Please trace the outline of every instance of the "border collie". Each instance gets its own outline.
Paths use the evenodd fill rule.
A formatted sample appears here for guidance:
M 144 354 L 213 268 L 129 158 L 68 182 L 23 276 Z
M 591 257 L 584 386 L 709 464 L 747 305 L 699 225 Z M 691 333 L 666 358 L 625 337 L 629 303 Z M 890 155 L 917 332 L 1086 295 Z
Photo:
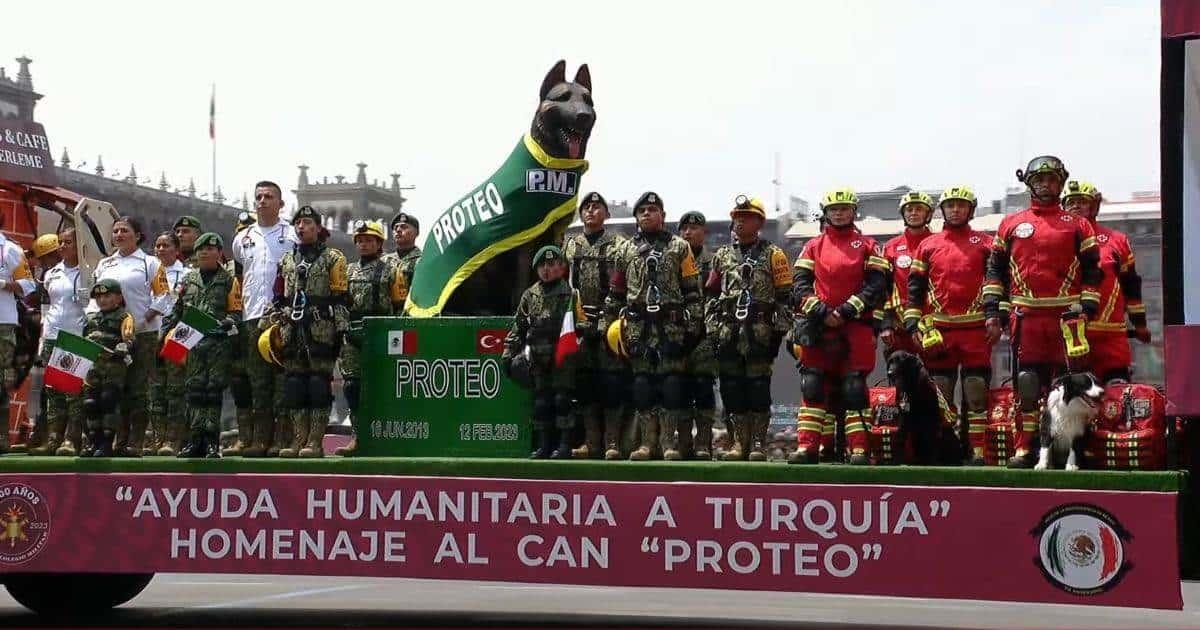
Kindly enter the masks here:
M 1091 372 L 1073 372 L 1053 380 L 1040 420 L 1040 448 L 1038 461 L 1034 470 L 1045 470 L 1052 467 L 1078 471 L 1082 455 L 1084 436 L 1091 421 L 1097 417 L 1104 390 Z

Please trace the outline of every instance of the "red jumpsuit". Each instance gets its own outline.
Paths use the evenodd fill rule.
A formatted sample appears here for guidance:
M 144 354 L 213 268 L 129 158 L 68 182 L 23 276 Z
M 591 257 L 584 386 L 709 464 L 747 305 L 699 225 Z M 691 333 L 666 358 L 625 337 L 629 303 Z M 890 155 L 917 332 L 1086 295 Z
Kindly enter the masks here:
M 973 230 L 969 225 L 957 226 L 946 225 L 942 231 L 923 241 L 915 254 L 908 283 L 908 298 L 904 318 L 907 337 L 917 331 L 918 321 L 926 314 L 931 315 L 943 339 L 942 346 L 926 353 L 924 360 L 926 367 L 933 371 L 986 370 L 991 366 L 992 345 L 987 343 L 983 307 L 983 290 L 992 241 L 991 235 Z M 968 439 L 973 451 L 982 456 L 987 422 L 987 407 L 985 398 L 976 404 L 967 403 Z
M 1001 302 L 1006 301 L 1025 315 L 1022 321 L 1012 317 L 1013 328 L 1021 321 L 1018 356 L 1022 369 L 1041 369 L 1044 377 L 1067 368 L 1065 345 L 1060 326 L 1061 316 L 1073 303 L 1080 302 L 1089 318 L 1099 310 L 1098 286 L 1103 276 L 1099 268 L 1099 250 L 1092 225 L 1085 220 L 1066 213 L 1058 202 L 1040 203 L 1035 199 L 1031 207 L 1006 217 L 1002 221 L 993 242 L 984 291 L 986 317 L 999 317 Z M 1039 428 L 1036 410 L 1022 409 L 1016 428 L 1015 450 L 1018 458 L 1028 455 Z M 1043 381 L 1040 385 L 1044 390 L 1050 384 Z
M 927 229 L 919 232 L 906 228 L 903 233 L 889 240 L 883 247 L 884 256 L 888 261 L 891 268 L 891 289 L 889 297 L 885 305 L 882 326 L 886 328 L 891 327 L 895 332 L 894 341 L 892 347 L 885 347 L 885 353 L 902 350 L 914 353 L 920 353 L 912 341 L 911 336 L 903 332 L 903 315 L 908 299 L 908 287 L 910 268 L 920 244 L 933 234 Z
M 838 228 L 826 226 L 822 234 L 806 243 L 795 265 L 794 300 L 798 317 L 822 320 L 833 310 L 841 314 L 845 323 L 840 327 L 823 329 L 820 341 L 811 347 L 802 347 L 799 359 L 800 369 L 819 374 L 825 393 L 816 401 L 803 396 L 798 417 L 798 447 L 807 452 L 819 446 L 825 453 L 832 455 L 838 419 L 828 404 L 831 392 L 842 388 L 842 380 L 849 375 L 861 380 L 874 369 L 875 357 L 874 312 L 886 299 L 888 264 L 875 240 L 853 228 Z M 844 423 L 847 446 L 852 454 L 865 454 L 868 446 L 867 419 L 870 413 L 864 385 L 861 400 L 844 400 Z
M 1089 358 L 1092 371 L 1101 379 L 1119 375 L 1127 377 L 1132 362 L 1131 351 L 1127 335 L 1126 314 L 1135 327 L 1142 328 L 1146 327 L 1146 312 L 1141 300 L 1141 280 L 1136 271 L 1134 254 L 1126 235 L 1121 232 L 1093 223 L 1100 252 L 1100 265 L 1104 275 L 1099 288 L 1100 300 L 1099 314 L 1087 324 L 1087 337 L 1091 350 Z

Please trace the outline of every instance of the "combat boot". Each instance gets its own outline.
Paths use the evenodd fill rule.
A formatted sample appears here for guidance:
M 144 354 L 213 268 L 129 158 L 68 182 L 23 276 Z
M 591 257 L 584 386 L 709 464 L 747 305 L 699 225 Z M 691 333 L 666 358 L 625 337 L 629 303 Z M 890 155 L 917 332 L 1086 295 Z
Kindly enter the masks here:
M 62 443 L 54 453 L 56 456 L 73 457 L 78 456 L 78 450 L 74 442 L 69 438 L 64 439 Z
M 594 409 L 589 408 L 588 413 L 585 417 L 585 441 L 583 445 L 571 451 L 572 457 L 583 459 L 598 459 L 604 455 L 603 419 L 594 413 Z
M 327 418 L 325 414 L 322 410 L 311 410 L 309 420 L 307 427 L 307 439 L 304 447 L 299 450 L 298 455 L 302 458 L 320 458 L 324 457 L 323 445 L 323 440 L 327 424 Z
M 266 452 L 266 457 L 276 457 L 280 456 L 281 451 L 291 443 L 292 435 L 292 426 L 290 418 L 288 414 L 282 414 L 281 416 L 273 418 L 273 435 L 271 443 Z
M 658 434 L 657 417 L 651 412 L 642 411 L 634 413 L 641 435 L 640 446 L 630 454 L 629 460 L 633 461 L 647 461 L 653 458 L 655 443 L 657 442 Z
M 809 449 L 797 449 L 788 455 L 787 460 L 787 464 L 800 464 L 798 465 L 814 464 L 818 464 L 818 458 L 816 453 Z
M 739 461 L 743 459 L 743 446 L 735 426 L 732 430 L 728 431 L 733 442 L 729 449 L 721 457 L 722 461 Z
M 682 418 L 676 410 L 665 411 L 661 409 L 658 413 L 659 444 L 662 451 L 662 459 L 669 461 L 680 461 L 684 458 L 678 443 L 683 440 Z M 690 435 L 690 425 L 687 431 Z M 677 428 L 680 432 L 677 437 Z
M 549 457 L 552 459 L 572 459 L 573 451 L 571 447 L 571 439 L 573 431 L 569 427 L 565 428 L 560 425 L 558 429 L 559 436 L 558 445 Z
M 47 435 L 44 443 L 40 446 L 34 448 L 30 448 L 27 452 L 29 455 L 40 456 L 54 455 L 61 445 L 64 426 L 64 422 L 60 420 L 51 425 L 47 423 Z
M 334 453 L 336 456 L 349 457 L 353 457 L 357 450 L 357 435 L 354 435 L 348 444 L 337 448 Z
M 1015 455 L 1008 460 L 1007 468 L 1012 469 L 1032 469 L 1036 463 L 1035 458 L 1032 452 L 1027 452 L 1029 453 Z
M 155 451 L 155 455 L 162 456 L 173 457 L 177 455 L 176 445 L 180 439 L 181 428 L 176 421 L 171 423 L 167 423 L 164 429 L 164 435 L 161 443 Z
M 693 458 L 697 460 L 707 461 L 712 459 L 712 438 L 713 416 L 714 412 L 710 409 L 698 409 L 694 411 L 694 420 L 696 428 L 696 432 L 693 441 Z
M 83 436 L 82 432 L 81 421 L 77 414 L 71 414 L 67 421 L 63 436 L 62 443 L 55 453 L 58 456 L 76 456 L 83 443 Z
M 761 462 L 767 461 L 768 457 L 766 453 L 766 437 L 769 426 L 769 414 L 761 412 L 757 412 L 749 415 L 749 422 L 751 433 L 749 437 L 751 444 L 748 456 L 748 461 Z
M 273 419 L 269 414 L 263 413 L 253 413 L 252 417 L 254 425 L 254 442 L 250 445 L 243 448 L 242 457 L 255 458 L 267 456 L 274 431 L 274 424 Z
M 538 431 L 539 445 L 530 455 L 530 459 L 545 459 L 549 458 L 553 451 L 554 438 L 552 428 L 546 427 Z
M 203 458 L 206 454 L 206 440 L 203 432 L 196 430 L 191 430 L 187 442 L 179 451 L 177 455 L 178 458 Z
M 605 460 L 612 461 L 621 459 L 620 448 L 620 438 L 622 417 L 618 409 L 614 410 L 604 409 L 603 439 L 605 448 L 604 455 Z
M 206 431 L 204 436 L 205 446 L 205 458 L 212 459 L 218 459 L 222 457 L 222 451 L 220 447 L 220 430 L 217 428 Z
M 254 429 L 252 420 L 246 412 L 238 411 L 236 414 L 236 423 L 238 431 L 238 436 L 233 446 L 222 450 L 221 454 L 226 457 L 233 456 L 243 456 L 244 452 L 253 442 L 253 433 Z
M 855 452 L 850 455 L 849 460 L 849 464 L 852 466 L 861 466 L 870 464 L 870 459 L 866 453 Z
M 95 456 L 96 450 L 102 438 L 101 429 L 94 429 L 87 432 L 88 437 L 81 446 L 78 453 L 79 457 L 91 458 Z
M 294 410 L 291 414 L 289 421 L 292 431 L 292 439 L 289 445 L 279 451 L 279 458 L 294 458 L 298 456 L 300 450 L 307 444 L 309 429 L 309 419 L 304 411 Z
M 986 466 L 986 462 L 984 457 L 983 448 L 979 447 L 974 447 L 972 450 L 972 454 L 968 457 L 966 462 L 968 466 Z
M 98 458 L 110 458 L 114 456 L 114 449 L 115 431 L 110 429 L 103 429 L 93 439 L 95 446 L 91 456 Z

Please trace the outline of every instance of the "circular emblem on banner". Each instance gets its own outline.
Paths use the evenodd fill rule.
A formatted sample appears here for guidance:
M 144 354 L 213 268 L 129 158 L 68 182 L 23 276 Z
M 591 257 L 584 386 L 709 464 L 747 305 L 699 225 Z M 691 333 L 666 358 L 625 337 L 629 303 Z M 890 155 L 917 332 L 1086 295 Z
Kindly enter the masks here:
M 1080 595 L 1094 595 L 1113 588 L 1127 569 L 1124 545 L 1129 536 L 1111 514 L 1099 507 L 1087 504 L 1072 504 L 1058 507 L 1045 515 L 1034 533 L 1038 540 L 1038 554 L 1037 563 L 1043 574 L 1051 583 L 1065 591 Z
M 1097 241 L 1101 243 L 1105 243 L 1109 241 L 1109 236 L 1106 234 L 1101 234 L 1096 237 Z
M 912 258 L 907 255 L 899 255 L 896 260 L 896 266 L 899 268 L 905 269 L 910 267 L 912 263 Z
M 852 249 L 853 248 L 857 249 L 862 247 L 863 245 L 863 241 L 859 240 L 855 240 L 851 242 Z
M 38 555 L 45 546 L 50 527 L 50 515 L 47 503 L 37 490 L 25 484 L 15 483 L 0 486 L 0 565 L 14 566 L 24 564 Z
M 1021 222 L 1014 230 L 1014 235 L 1019 238 L 1027 238 L 1033 235 L 1034 231 L 1034 227 L 1032 223 L 1026 222 Z
M 974 235 L 970 237 L 969 242 L 973 244 L 979 244 L 982 240 L 982 238 L 978 235 Z

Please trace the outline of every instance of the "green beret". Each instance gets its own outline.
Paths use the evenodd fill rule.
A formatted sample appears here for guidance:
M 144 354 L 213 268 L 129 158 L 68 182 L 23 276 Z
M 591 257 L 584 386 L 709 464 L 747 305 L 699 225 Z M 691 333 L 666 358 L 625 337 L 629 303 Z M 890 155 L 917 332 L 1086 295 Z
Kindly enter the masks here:
M 533 267 L 536 269 L 541 262 L 560 260 L 564 260 L 563 253 L 559 247 L 552 245 L 548 245 L 539 249 L 536 253 L 533 259 Z
M 194 228 L 199 230 L 201 227 L 200 221 L 196 217 L 189 215 L 184 215 L 175 222 L 173 228 L 186 227 Z
M 118 281 L 114 279 L 102 279 L 93 286 L 90 293 L 91 297 L 111 293 L 122 294 L 122 290 Z
M 199 249 L 206 246 L 214 246 L 219 249 L 223 248 L 224 244 L 223 238 L 219 234 L 212 232 L 206 232 L 197 238 L 194 244 L 194 248 L 198 250 Z
M 687 225 L 704 226 L 706 225 L 706 218 L 702 213 L 695 211 L 688 211 L 682 215 L 678 223 L 678 227 L 681 228 Z
M 400 212 L 394 216 L 389 224 L 389 228 L 395 229 L 394 228 L 396 224 L 408 224 L 419 232 L 420 228 L 419 220 L 414 216 L 405 212 Z
M 292 219 L 293 224 L 304 218 L 309 218 L 319 225 L 322 225 L 322 218 L 320 214 L 316 209 L 309 205 L 305 205 L 298 209 Z

